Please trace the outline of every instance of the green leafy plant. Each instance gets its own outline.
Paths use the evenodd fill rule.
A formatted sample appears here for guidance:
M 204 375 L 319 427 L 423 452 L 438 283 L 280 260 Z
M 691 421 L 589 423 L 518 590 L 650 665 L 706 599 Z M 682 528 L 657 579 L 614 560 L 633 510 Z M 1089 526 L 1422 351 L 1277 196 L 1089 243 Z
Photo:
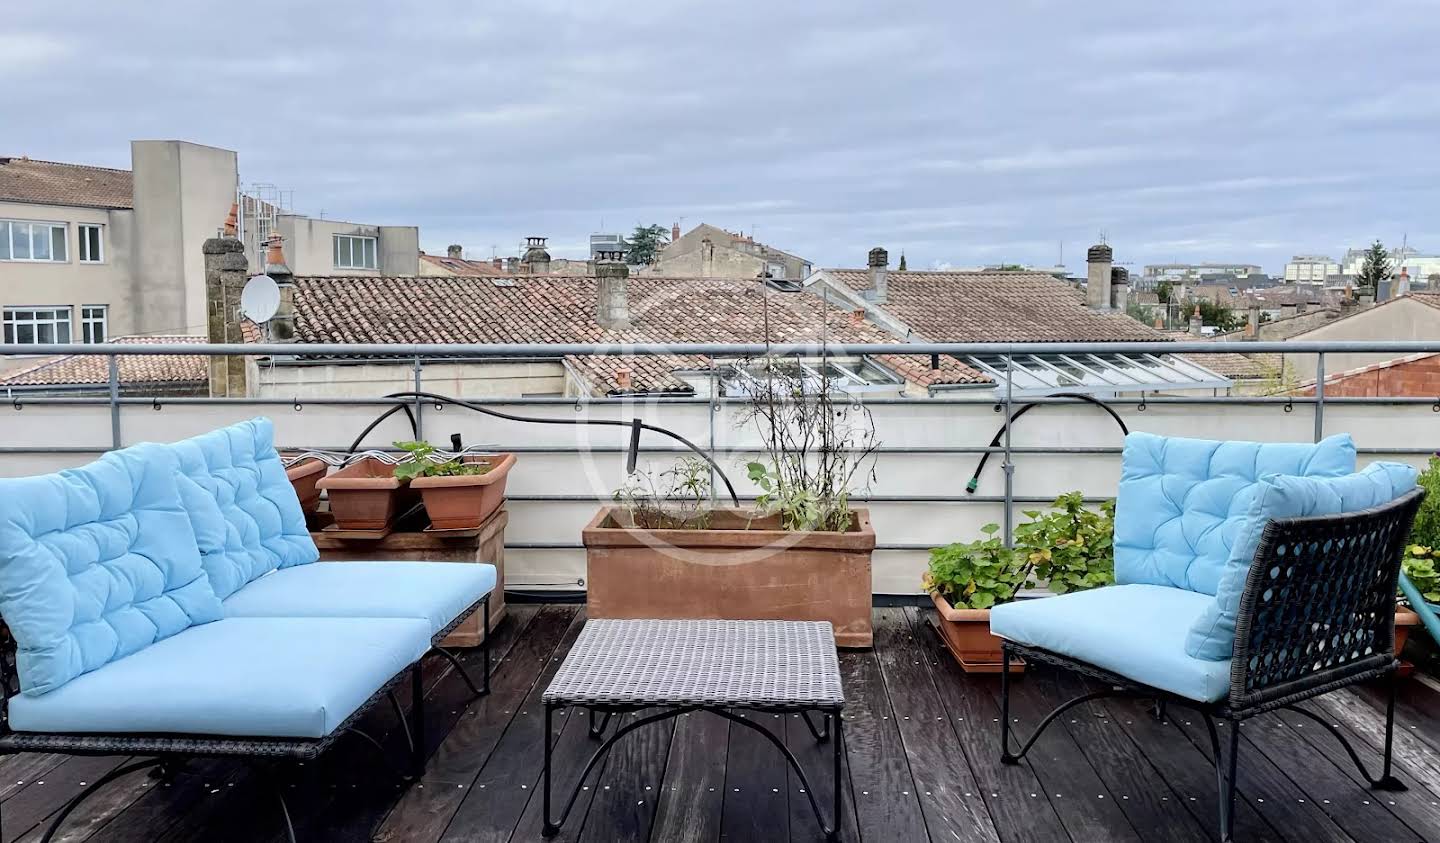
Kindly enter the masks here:
M 1028 554 L 1016 548 L 1007 548 L 997 534 L 999 527 L 992 523 L 980 528 L 986 537 L 965 543 L 954 543 L 930 550 L 929 570 L 924 576 L 924 586 L 928 591 L 939 594 L 957 608 L 987 609 L 995 605 L 1013 600 L 1017 593 L 1029 583 L 1034 566 L 1027 558 Z
M 710 466 L 706 461 L 693 457 L 679 459 L 669 470 L 655 474 L 649 471 L 638 471 L 628 477 L 626 483 L 614 493 L 614 500 L 626 510 L 633 525 L 643 529 L 669 529 L 680 528 L 703 529 L 709 526 L 711 518 L 706 508 L 711 492 Z
M 981 528 L 986 537 L 969 543 L 956 543 L 931 550 L 929 571 L 924 575 L 924 587 L 945 597 L 955 607 L 985 609 L 1014 599 L 1021 589 L 1045 581 L 1052 592 L 1063 594 L 1108 585 L 1114 581 L 1113 566 L 1114 501 L 1103 501 L 1098 512 L 1085 508 L 1081 492 L 1072 492 L 1058 497 L 1048 512 L 1033 510 L 1023 513 L 1031 520 L 1015 528 L 1013 548 L 1006 548 L 998 536 L 999 526 L 991 523 Z
M 394 442 L 395 447 L 408 453 L 411 457 L 408 461 L 399 463 L 395 468 L 394 477 L 407 482 L 417 477 L 474 476 L 486 474 L 491 470 L 490 464 L 483 462 L 466 462 L 458 458 L 441 459 L 436 455 L 440 453 L 431 443 L 421 441 Z
M 1015 545 L 1028 554 L 1028 561 L 1034 566 L 1036 579 L 1047 583 L 1050 591 L 1062 594 L 1108 585 L 1114 582 L 1114 501 L 1103 501 L 1098 512 L 1085 508 L 1082 494 L 1078 491 L 1059 496 L 1053 504 L 1050 513 L 1033 510 L 1023 512 L 1031 521 L 1015 528 Z
M 1407 547 L 1402 567 L 1406 575 L 1428 603 L 1440 603 L 1440 569 L 1436 569 L 1439 561 L 1432 547 L 1412 544 Z
M 1418 474 L 1417 482 L 1427 493 L 1418 510 L 1410 533 L 1401 569 L 1429 603 L 1440 603 L 1440 554 L 1436 554 L 1440 546 L 1440 456 L 1431 456 L 1425 469 Z

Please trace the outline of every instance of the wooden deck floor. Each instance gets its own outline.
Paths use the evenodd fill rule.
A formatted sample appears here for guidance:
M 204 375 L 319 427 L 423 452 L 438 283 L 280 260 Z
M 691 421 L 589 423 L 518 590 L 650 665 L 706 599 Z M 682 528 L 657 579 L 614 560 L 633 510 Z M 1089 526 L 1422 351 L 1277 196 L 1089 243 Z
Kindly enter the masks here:
M 997 763 L 998 680 L 962 674 L 941 648 L 921 609 L 878 609 L 875 650 L 843 653 L 847 741 L 845 839 L 872 841 L 1205 841 L 1211 839 L 1216 799 L 1203 726 L 1180 715 L 1170 723 L 1155 722 L 1138 703 L 1112 702 L 1077 709 L 1043 739 L 1027 764 L 1008 768 Z M 373 762 L 373 749 L 349 739 L 286 788 L 301 840 L 468 841 L 539 841 L 541 748 L 544 727 L 539 695 L 584 621 L 583 607 L 518 605 L 497 632 L 492 696 L 467 706 L 464 685 L 437 662 L 427 698 L 432 752 L 425 780 L 402 789 Z M 697 714 L 636 732 L 619 745 L 557 839 L 588 841 L 812 841 L 819 835 L 797 783 L 762 738 L 717 718 Z M 1381 841 L 1440 840 L 1440 697 L 1415 681 L 1407 684 L 1399 711 L 1398 772 L 1412 789 L 1402 794 L 1373 793 L 1362 787 L 1343 752 L 1316 725 L 1293 717 L 1265 716 L 1245 726 L 1238 834 L 1241 840 Z M 121 778 L 80 807 L 62 830 L 61 840 L 265 841 L 282 839 L 277 809 L 262 779 L 238 764 L 202 760 L 163 785 L 140 773 Z M 39 839 L 45 821 L 81 787 L 125 760 L 28 755 L 0 761 L 3 841 Z M 1383 720 L 1376 693 L 1364 690 L 1330 695 L 1315 706 L 1355 738 L 1372 764 Z M 1054 671 L 1035 669 L 1017 683 L 1015 716 L 1023 730 L 1081 683 Z M 776 717 L 774 726 L 813 772 L 817 790 L 829 791 L 828 747 L 816 747 L 800 720 Z M 583 718 L 558 719 L 560 783 L 572 781 L 590 748 Z M 401 754 L 390 713 L 376 710 L 366 727 Z

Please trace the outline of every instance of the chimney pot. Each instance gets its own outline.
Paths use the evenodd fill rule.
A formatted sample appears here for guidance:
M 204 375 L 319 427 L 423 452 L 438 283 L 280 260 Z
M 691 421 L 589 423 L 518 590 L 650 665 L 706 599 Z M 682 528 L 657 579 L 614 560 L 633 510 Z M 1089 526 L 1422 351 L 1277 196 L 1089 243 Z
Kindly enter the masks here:
M 1112 307 L 1112 269 L 1113 251 L 1107 244 L 1098 244 L 1088 248 L 1087 258 L 1086 302 L 1091 309 L 1104 310 Z
M 1189 329 L 1191 334 L 1198 337 L 1203 335 L 1203 320 L 1199 304 L 1197 303 L 1191 316 L 1189 322 Z
M 632 390 L 632 369 L 628 367 L 621 367 L 616 369 L 615 374 L 615 379 L 620 391 L 628 392 Z
M 447 257 L 454 259 L 463 259 L 463 246 L 456 244 L 447 245 Z
M 866 311 L 862 308 L 857 308 L 851 311 L 851 325 L 857 327 L 863 326 L 866 320 Z
M 1111 307 L 1120 312 L 1125 312 L 1128 305 L 1128 270 L 1123 267 L 1113 267 L 1111 277 L 1112 281 L 1111 285 L 1110 302 Z
M 504 271 L 504 260 L 498 256 L 492 257 L 492 266 L 496 271 Z
M 883 248 L 878 246 L 871 249 L 868 254 L 868 261 L 870 284 L 870 300 L 877 302 L 885 302 L 888 297 L 888 252 Z

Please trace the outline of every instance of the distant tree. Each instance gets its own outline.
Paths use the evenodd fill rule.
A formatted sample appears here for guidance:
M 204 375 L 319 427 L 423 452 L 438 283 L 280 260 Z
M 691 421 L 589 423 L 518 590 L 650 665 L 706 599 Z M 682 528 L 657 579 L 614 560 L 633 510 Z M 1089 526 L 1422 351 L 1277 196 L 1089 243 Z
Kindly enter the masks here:
M 1391 279 L 1393 273 L 1393 269 L 1388 252 L 1378 239 L 1366 251 L 1360 270 L 1356 278 L 1357 284 L 1360 288 L 1365 289 L 1372 293 L 1376 290 L 1380 281 Z
M 1188 305 L 1188 311 L 1193 313 L 1195 305 L 1199 306 L 1203 324 L 1215 326 L 1219 332 L 1226 332 L 1236 330 L 1241 327 L 1242 321 L 1233 310 L 1218 303 L 1207 299 L 1199 299 Z
M 1159 283 L 1156 289 L 1158 300 L 1161 304 L 1169 304 L 1173 291 L 1173 283 L 1166 281 Z
M 907 265 L 905 255 L 903 251 L 902 251 L 898 268 L 899 271 L 907 271 Z
M 998 271 L 1024 271 L 1024 267 L 1022 265 L 1009 263 L 1002 263 L 997 267 Z
M 628 262 L 633 265 L 646 265 L 654 263 L 661 249 L 669 243 L 669 229 L 656 223 L 648 226 L 637 226 L 628 240 L 629 253 Z

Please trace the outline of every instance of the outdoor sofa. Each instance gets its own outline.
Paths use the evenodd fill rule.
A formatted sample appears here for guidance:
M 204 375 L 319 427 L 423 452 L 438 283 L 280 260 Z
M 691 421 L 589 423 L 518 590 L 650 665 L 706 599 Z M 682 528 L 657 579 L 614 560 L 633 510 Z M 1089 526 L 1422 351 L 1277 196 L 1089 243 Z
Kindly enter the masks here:
M 1156 700 L 1156 715 L 1164 718 L 1166 703 L 1197 710 L 1207 725 L 1219 791 L 1220 839 L 1232 840 L 1240 721 L 1268 711 L 1286 709 L 1317 721 L 1343 743 L 1365 779 L 1378 789 L 1405 789 L 1391 773 L 1395 657 L 1393 623 L 1398 575 L 1405 542 L 1422 496 L 1411 465 L 1377 462 L 1356 473 L 1356 451 L 1348 436 L 1333 436 L 1315 444 L 1268 444 L 1182 439 L 1139 433 L 1127 435 L 1115 519 L 1115 586 L 995 607 L 990 630 L 1003 639 L 1001 761 L 1017 764 L 1048 725 L 1070 707 L 1104 696 L 1124 695 Z M 1336 727 L 1297 703 L 1350 685 L 1390 677 L 1383 769 L 1374 779 Z M 1071 669 L 1100 682 L 1100 688 L 1065 702 L 1043 720 L 1016 752 L 1011 750 L 1008 667 L 1013 656 Z M 1216 720 L 1230 725 L 1225 753 Z
M 122 766 L 77 795 L 54 819 L 51 834 L 78 803 L 108 781 L 133 770 L 200 756 L 232 756 L 267 766 L 316 759 L 380 700 L 390 699 L 411 748 L 411 774 L 423 772 L 425 750 L 420 661 L 434 653 L 461 665 L 439 642 L 475 610 L 486 613 L 497 578 L 494 566 L 413 562 L 321 562 L 274 446 L 272 424 L 262 417 L 169 445 L 145 444 L 107 453 L 95 463 L 49 475 L 0 480 L 0 613 L 8 628 L 0 671 L 6 721 L 0 729 L 0 753 L 138 754 L 148 759 Z M 413 697 L 408 724 L 394 689 L 409 678 Z M 465 676 L 477 695 L 488 690 L 489 656 L 486 636 L 481 687 Z M 288 835 L 295 836 L 282 795 L 280 803 Z

